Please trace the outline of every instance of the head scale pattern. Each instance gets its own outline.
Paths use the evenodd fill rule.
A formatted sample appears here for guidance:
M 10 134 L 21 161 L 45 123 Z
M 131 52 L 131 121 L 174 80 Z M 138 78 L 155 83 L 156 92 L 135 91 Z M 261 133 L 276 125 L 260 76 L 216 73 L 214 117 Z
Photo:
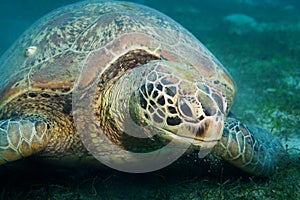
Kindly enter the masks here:
M 211 139 L 206 135 L 213 119 L 217 121 L 216 123 L 222 123 L 224 113 L 225 103 L 219 94 L 203 82 L 190 80 L 180 73 L 174 73 L 174 69 L 167 66 L 161 63 L 157 63 L 146 77 L 144 82 L 139 89 L 139 103 L 142 110 L 140 118 L 141 117 L 145 123 L 153 125 L 177 135 L 180 136 L 202 140 Z M 182 72 L 186 69 L 183 67 Z

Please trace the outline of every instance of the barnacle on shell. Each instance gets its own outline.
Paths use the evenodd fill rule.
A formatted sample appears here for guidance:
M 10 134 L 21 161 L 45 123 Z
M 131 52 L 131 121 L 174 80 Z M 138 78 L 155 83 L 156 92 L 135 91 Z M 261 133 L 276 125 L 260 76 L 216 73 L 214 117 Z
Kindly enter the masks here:
M 25 56 L 28 57 L 29 57 L 35 54 L 37 50 L 37 47 L 35 46 L 31 46 L 27 48 L 26 49 Z

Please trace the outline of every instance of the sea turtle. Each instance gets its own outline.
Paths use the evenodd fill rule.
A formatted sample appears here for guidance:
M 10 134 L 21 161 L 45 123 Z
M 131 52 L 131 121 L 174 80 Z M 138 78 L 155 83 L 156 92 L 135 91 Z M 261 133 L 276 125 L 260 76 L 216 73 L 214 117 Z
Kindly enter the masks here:
M 161 157 L 153 155 L 160 162 L 168 160 L 170 155 L 163 152 L 175 152 L 177 159 L 178 153 L 174 149 L 183 149 L 182 153 L 199 152 L 199 157 L 204 157 L 209 153 L 222 158 L 232 164 L 254 175 L 265 176 L 272 174 L 282 153 L 282 147 L 279 140 L 264 131 L 253 132 L 237 119 L 233 117 L 229 112 L 236 94 L 236 85 L 227 71 L 217 59 L 190 33 L 176 22 L 159 12 L 147 7 L 127 2 L 101 1 L 84 1 L 57 9 L 41 19 L 22 35 L 10 49 L 0 58 L 0 92 L 0 163 L 2 164 L 35 154 L 59 160 L 70 159 L 74 161 L 84 159 L 91 154 L 106 164 L 130 164 L 138 160 L 146 163 L 149 158 L 143 155 L 160 150 Z M 154 169 L 161 168 L 157 162 Z M 170 143 L 174 146 L 166 148 Z M 138 173 L 144 171 L 137 168 Z

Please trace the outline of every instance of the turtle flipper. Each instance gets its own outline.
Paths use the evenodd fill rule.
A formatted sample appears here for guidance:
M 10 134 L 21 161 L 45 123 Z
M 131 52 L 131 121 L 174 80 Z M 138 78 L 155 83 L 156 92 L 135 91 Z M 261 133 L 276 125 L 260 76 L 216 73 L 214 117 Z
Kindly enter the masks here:
M 11 161 L 17 160 L 31 155 L 35 153 L 39 152 L 44 149 L 48 141 L 47 130 L 47 125 L 44 121 L 33 118 L 11 118 L 13 119 L 0 120 L 0 165 L 5 163 Z
M 275 137 L 266 131 L 260 128 L 254 128 L 254 127 L 250 129 L 244 124 L 238 120 L 232 117 L 228 117 L 225 121 L 224 131 L 221 140 L 215 147 L 213 151 L 222 157 L 225 160 L 239 168 L 252 174 L 259 176 L 268 176 L 274 173 L 276 168 L 277 163 L 284 153 L 284 150 L 279 140 Z

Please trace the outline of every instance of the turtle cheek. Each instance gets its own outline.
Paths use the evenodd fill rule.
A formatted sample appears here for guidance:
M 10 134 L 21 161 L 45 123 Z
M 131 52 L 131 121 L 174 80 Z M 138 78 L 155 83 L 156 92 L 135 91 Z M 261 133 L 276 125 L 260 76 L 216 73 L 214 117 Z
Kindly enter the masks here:
M 138 125 L 142 126 L 146 126 L 148 123 L 150 117 L 148 113 L 146 112 L 145 112 L 148 103 L 145 96 L 139 91 L 140 92 L 133 92 L 133 93 L 130 98 L 129 105 L 129 114 L 131 119 Z

